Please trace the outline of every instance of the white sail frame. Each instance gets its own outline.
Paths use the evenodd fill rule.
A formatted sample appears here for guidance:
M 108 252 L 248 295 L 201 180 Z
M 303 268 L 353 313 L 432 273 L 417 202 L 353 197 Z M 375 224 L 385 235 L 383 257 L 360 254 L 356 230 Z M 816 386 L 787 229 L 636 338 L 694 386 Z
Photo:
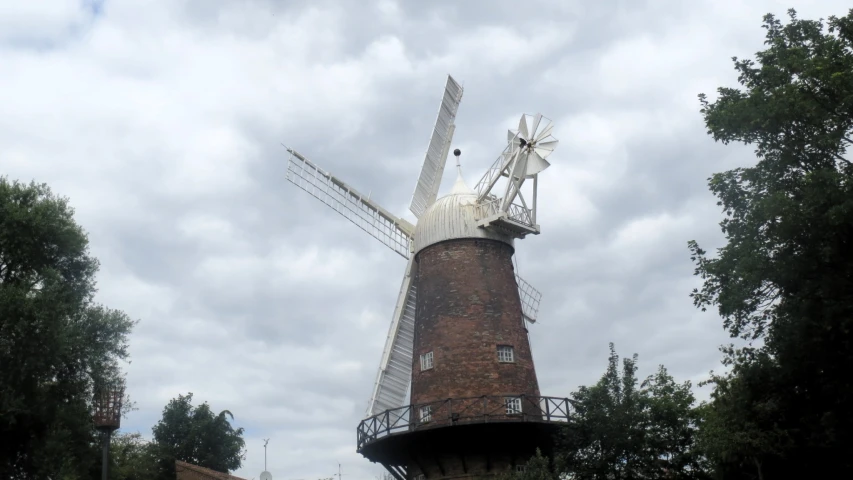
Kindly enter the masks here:
M 411 251 L 412 236 L 414 232 L 414 226 L 406 220 L 395 216 L 339 179 L 312 163 L 296 151 L 286 147 L 290 155 L 286 179 L 330 207 L 359 227 L 405 258 L 409 258 Z
M 431 138 L 427 148 L 423 165 L 412 198 L 410 210 L 417 218 L 435 201 L 439 190 L 455 128 L 455 119 L 461 100 L 464 88 L 449 75 L 448 76 L 444 94 L 439 109 Z
M 410 389 L 413 360 L 414 325 L 417 294 L 413 280 L 414 268 L 413 258 L 408 261 L 401 286 L 373 389 L 366 413 L 367 418 L 383 411 L 403 406 Z

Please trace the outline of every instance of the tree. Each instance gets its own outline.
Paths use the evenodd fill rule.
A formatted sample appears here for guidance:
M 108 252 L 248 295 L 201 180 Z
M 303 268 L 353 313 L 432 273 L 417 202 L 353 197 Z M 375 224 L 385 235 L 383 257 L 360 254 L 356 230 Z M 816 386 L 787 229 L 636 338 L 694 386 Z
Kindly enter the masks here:
M 111 448 L 111 461 L 110 476 L 115 480 L 151 480 L 156 478 L 157 474 L 156 451 L 153 444 L 144 440 L 139 432 L 118 434 L 113 437 Z
M 497 480 L 557 480 L 559 476 L 552 467 L 550 459 L 542 455 L 541 451 L 537 449 L 535 455 L 528 460 L 523 471 L 507 471 L 496 476 Z
M 582 387 L 571 395 L 574 409 L 560 443 L 558 458 L 559 469 L 577 479 L 666 478 L 705 478 L 702 462 L 695 445 L 698 417 L 693 408 L 694 400 L 689 381 L 678 385 L 663 367 L 639 384 L 637 377 L 637 356 L 623 360 L 621 375 L 619 369 L 619 358 L 611 344 L 608 368 L 597 384 L 591 387 Z
M 688 244 L 703 286 L 692 293 L 695 305 L 703 310 L 715 306 L 731 336 L 758 343 L 745 349 L 724 348 L 731 373 L 713 378 L 717 389 L 707 412 L 715 429 L 727 429 L 710 437 L 737 439 L 727 446 L 712 442 L 719 471 L 729 471 L 748 457 L 759 463 L 791 476 L 810 476 L 827 468 L 853 474 L 853 459 L 847 454 L 853 437 L 853 377 L 849 374 L 853 359 L 853 183 L 853 164 L 847 150 L 853 142 L 853 9 L 844 18 L 829 17 L 827 31 L 822 21 L 800 20 L 792 9 L 786 26 L 769 13 L 764 19 L 767 49 L 756 54 L 757 61 L 733 59 L 742 89 L 720 88 L 713 104 L 700 93 L 701 110 L 710 136 L 726 144 L 733 141 L 756 146 L 757 164 L 712 175 L 708 183 L 725 215 L 721 225 L 727 242 L 712 259 L 694 240 Z M 745 422 L 749 412 L 760 412 L 760 422 Z M 749 446 L 733 458 L 721 452 L 736 452 L 739 447 Z
M 697 445 L 697 439 L 701 426 L 701 418 L 698 410 L 694 408 L 695 398 L 692 392 L 690 381 L 678 385 L 662 364 L 656 373 L 648 377 L 641 385 L 642 403 L 646 412 L 646 452 L 656 458 L 655 466 L 664 470 L 666 478 L 689 479 L 706 478 L 706 467 L 703 455 Z
M 637 470 L 645 468 L 639 464 L 639 450 L 644 438 L 643 422 L 641 418 L 640 395 L 637 389 L 636 366 L 637 355 L 630 359 L 624 359 L 620 376 L 619 369 L 619 358 L 611 343 L 608 368 L 597 384 L 591 387 L 581 386 L 578 391 L 571 394 L 574 409 L 560 460 L 562 464 L 578 478 L 587 479 L 624 478 L 635 475 Z
M 0 440 L 0 478 L 88 478 L 97 465 L 97 440 L 91 418 L 92 387 L 97 383 L 121 380 L 120 361 L 127 359 L 127 338 L 134 323 L 124 313 L 93 303 L 98 261 L 89 255 L 87 235 L 75 221 L 67 199 L 55 196 L 45 184 L 26 184 L 0 177 Z
M 230 411 L 224 410 L 215 416 L 206 402 L 196 407 L 192 405 L 192 392 L 185 396 L 180 395 L 168 403 L 164 409 L 162 419 L 153 427 L 154 443 L 160 466 L 161 475 L 165 478 L 173 479 L 175 474 L 174 461 L 179 460 L 222 472 L 228 472 L 238 469 L 245 458 L 244 451 L 243 428 L 234 429 L 227 419 L 233 417 Z
M 723 478 L 754 478 L 763 479 L 768 474 L 772 477 L 784 476 L 784 470 L 778 468 L 779 461 L 791 442 L 786 432 L 778 426 L 780 398 L 784 392 L 775 392 L 776 382 L 767 377 L 777 372 L 772 366 L 772 361 L 766 353 L 755 349 L 742 349 L 733 354 L 738 359 L 730 375 L 713 375 L 709 382 L 715 385 L 711 402 L 700 406 L 703 422 L 699 439 L 700 449 L 712 459 L 718 475 Z

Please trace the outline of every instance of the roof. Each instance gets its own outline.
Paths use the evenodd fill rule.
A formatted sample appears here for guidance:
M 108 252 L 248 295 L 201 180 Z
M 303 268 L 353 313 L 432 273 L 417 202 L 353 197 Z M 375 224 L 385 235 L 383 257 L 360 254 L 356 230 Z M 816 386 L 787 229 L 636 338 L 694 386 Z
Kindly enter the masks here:
M 176 479 L 179 480 L 247 480 L 246 479 L 210 469 L 178 460 L 175 461 L 176 471 Z
M 415 227 L 414 242 L 414 254 L 429 246 L 446 240 L 466 238 L 479 238 L 497 240 L 513 246 L 513 239 L 492 229 L 478 227 L 477 214 L 477 194 L 465 184 L 460 171 L 452 190 L 449 194 L 438 199 L 421 214 Z

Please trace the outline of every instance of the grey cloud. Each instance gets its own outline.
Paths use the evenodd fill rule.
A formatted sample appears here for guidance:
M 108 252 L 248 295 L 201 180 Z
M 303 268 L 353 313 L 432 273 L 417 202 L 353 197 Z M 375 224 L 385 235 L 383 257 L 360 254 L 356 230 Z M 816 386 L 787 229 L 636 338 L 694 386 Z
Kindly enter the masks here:
M 687 295 L 696 283 L 685 242 L 695 238 L 710 249 L 723 243 L 717 225 L 721 215 L 705 185 L 709 174 L 752 161 L 750 148 L 714 145 L 702 126 L 695 94 L 736 82 L 729 58 L 761 49 L 760 15 L 784 9 L 770 0 L 746 7 L 709 1 L 689 8 L 679 2 L 527 2 L 493 1 L 486 8 L 473 2 L 400 2 L 396 2 L 268 1 L 110 2 L 87 33 L 45 57 L 9 44 L 0 45 L 0 61 L 16 74 L 0 78 L 0 101 L 9 113 L 0 120 L 0 168 L 14 178 L 43 180 L 70 197 L 102 263 L 100 300 L 141 320 L 131 343 L 130 387 L 139 407 L 125 424 L 147 435 L 169 398 L 190 391 L 216 408 L 228 408 L 248 430 L 248 460 L 238 474 L 252 479 L 263 466 L 260 438 L 270 438 L 270 469 L 277 478 L 326 478 L 340 460 L 348 476 L 364 478 L 381 470 L 354 453 L 354 432 L 369 396 L 406 261 L 284 179 L 287 161 L 282 141 L 398 214 L 405 216 L 448 72 L 466 84 L 454 142 L 463 149 L 464 178 L 471 186 L 504 147 L 506 128 L 513 128 L 520 114 L 540 112 L 554 120 L 561 143 L 540 183 L 542 235 L 517 242 L 520 273 L 544 293 L 540 321 L 529 329 L 543 395 L 562 395 L 601 376 L 611 340 L 623 356 L 638 352 L 643 376 L 663 362 L 679 380 L 697 379 L 718 366 L 717 345 L 728 341 L 714 312 L 696 312 Z M 802 4 L 801 16 L 824 17 L 847 8 L 838 0 Z M 78 11 L 40 27 L 75 24 Z M 445 189 L 456 175 L 449 167 L 444 180 Z

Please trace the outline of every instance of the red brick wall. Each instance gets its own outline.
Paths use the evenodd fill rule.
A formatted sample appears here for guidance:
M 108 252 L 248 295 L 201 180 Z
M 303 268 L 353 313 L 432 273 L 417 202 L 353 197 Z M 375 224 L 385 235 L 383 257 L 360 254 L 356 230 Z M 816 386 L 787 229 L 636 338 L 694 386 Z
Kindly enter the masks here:
M 444 399 L 485 395 L 540 395 L 512 265 L 513 248 L 509 245 L 492 240 L 458 239 L 433 245 L 419 252 L 417 258 L 417 296 L 412 383 L 412 403 L 425 403 Z M 497 345 L 510 345 L 514 347 L 515 363 L 498 363 Z M 434 351 L 434 368 L 421 372 L 420 354 Z

